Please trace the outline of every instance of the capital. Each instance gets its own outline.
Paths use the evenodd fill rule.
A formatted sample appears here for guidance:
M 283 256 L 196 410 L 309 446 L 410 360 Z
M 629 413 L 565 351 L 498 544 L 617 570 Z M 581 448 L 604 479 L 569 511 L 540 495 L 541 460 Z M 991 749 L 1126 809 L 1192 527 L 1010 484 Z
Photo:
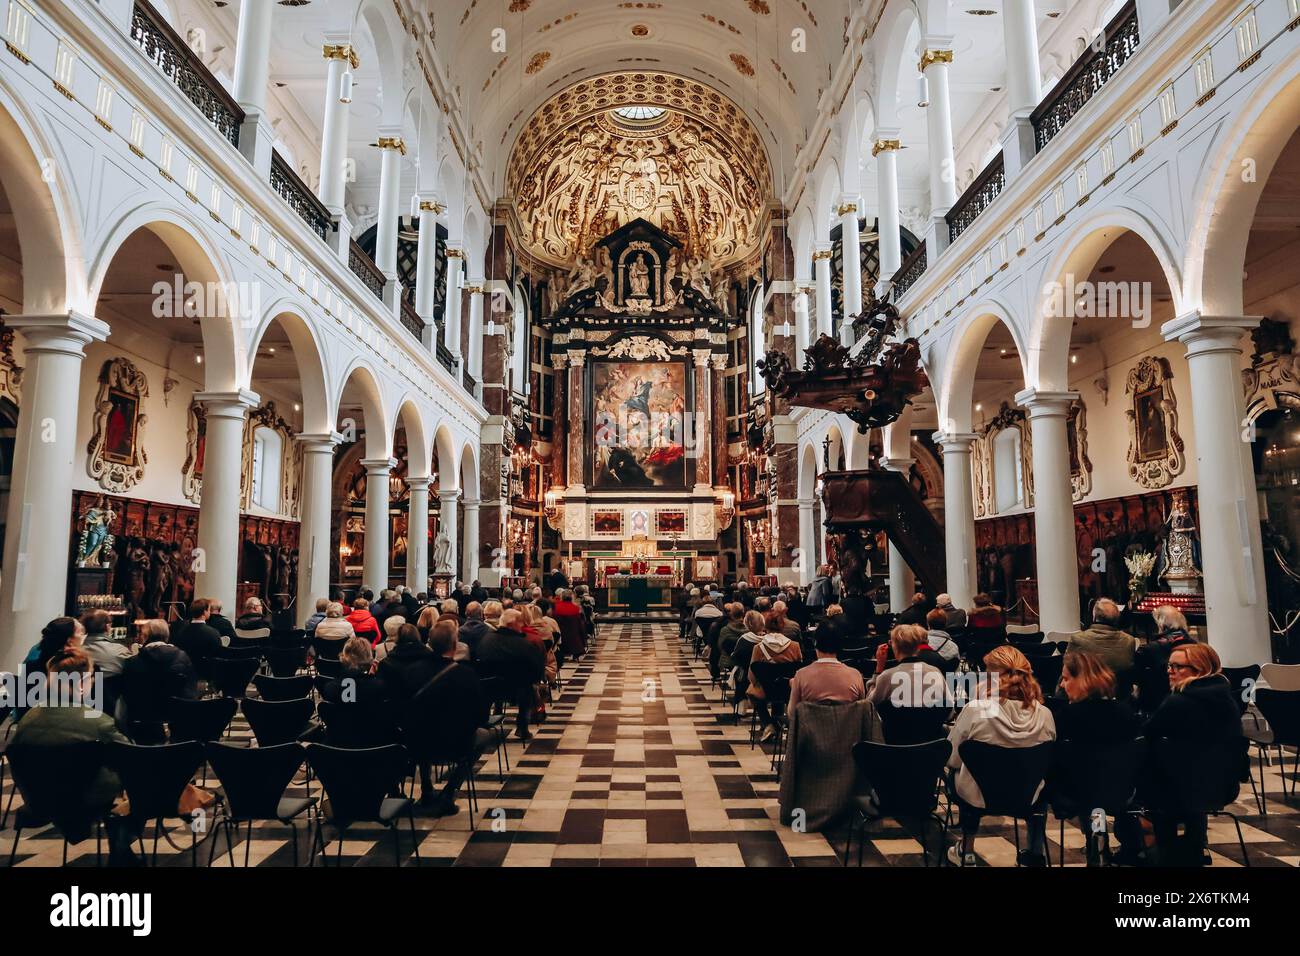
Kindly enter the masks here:
M 872 155 L 875 157 L 884 152 L 897 151 L 901 149 L 901 143 L 899 139 L 881 139 L 874 142 L 872 149 Z
M 24 350 L 29 353 L 56 352 L 84 357 L 84 347 L 93 342 L 106 340 L 110 332 L 109 325 L 95 318 L 79 312 L 70 311 L 65 313 L 6 315 L 3 320 L 5 327 L 22 332 L 24 340 Z
M 227 392 L 198 392 L 193 395 L 193 400 L 204 406 L 205 414 L 208 419 L 219 418 L 229 418 L 243 420 L 248 410 L 260 405 L 261 400 L 258 394 L 246 388 Z
M 301 444 L 305 453 L 312 453 L 333 454 L 334 449 L 345 440 L 341 433 L 331 431 L 323 433 L 301 433 L 295 436 L 295 440 Z
M 1056 392 L 1031 388 L 1027 388 L 1015 394 L 1014 399 L 1016 405 L 1028 410 L 1031 418 L 1067 417 L 1072 406 L 1081 396 L 1078 392 L 1064 391 Z
M 412 492 L 427 492 L 434 479 L 430 476 L 415 477 L 409 476 L 405 479 L 408 487 Z
M 323 48 L 323 55 L 326 60 L 336 59 L 348 61 L 354 70 L 359 68 L 359 60 L 354 47 L 350 44 L 326 44 Z
M 368 476 L 387 476 L 398 463 L 397 459 L 389 458 L 376 458 L 374 459 L 362 459 L 360 463 L 366 470 Z
M 1187 346 L 1189 357 L 1219 351 L 1241 352 L 1241 335 L 1258 327 L 1262 320 L 1261 316 L 1214 316 L 1191 312 L 1165 323 L 1161 327 L 1162 337 L 1167 341 L 1178 341 Z
M 942 450 L 945 454 L 969 454 L 971 450 L 971 445 L 979 436 L 973 433 L 949 432 L 936 432 L 932 434 L 932 439 L 936 444 L 941 446 Z
M 936 63 L 951 64 L 953 61 L 953 51 L 950 49 L 926 49 L 922 54 L 919 65 L 919 71 L 923 73 L 929 66 Z
M 382 150 L 398 150 L 402 155 L 406 155 L 406 147 L 403 139 L 399 136 L 380 136 L 377 140 L 376 147 Z

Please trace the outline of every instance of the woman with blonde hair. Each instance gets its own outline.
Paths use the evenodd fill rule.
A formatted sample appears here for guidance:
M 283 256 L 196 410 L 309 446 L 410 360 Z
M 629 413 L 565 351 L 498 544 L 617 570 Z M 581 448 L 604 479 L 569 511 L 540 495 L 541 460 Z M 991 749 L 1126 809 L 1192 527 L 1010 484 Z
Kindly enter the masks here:
M 388 694 L 381 678 L 376 675 L 376 662 L 373 647 L 368 638 L 361 636 L 354 636 L 346 641 L 340 652 L 339 659 L 341 666 L 338 677 L 325 683 L 320 690 L 322 699 L 332 703 L 351 704 L 378 704 L 388 699 Z
M 774 736 L 777 729 L 769 709 L 765 691 L 752 669 L 753 663 L 799 663 L 802 659 L 802 651 L 799 643 L 780 633 L 768 631 L 768 619 L 762 611 L 750 610 L 743 617 L 744 632 L 736 643 L 732 658 L 744 673 L 744 694 L 750 700 L 761 727 L 761 741 L 767 741 Z M 742 690 L 738 685 L 737 694 Z
M 337 602 L 332 602 L 326 606 L 324 618 L 317 624 L 314 634 L 317 639 L 342 642 L 356 635 L 353 626 L 347 619 L 345 610 L 342 604 Z
M 991 679 L 978 697 L 963 708 L 949 735 L 952 751 L 948 766 L 955 771 L 954 792 L 959 807 L 962 836 L 960 847 L 955 844 L 948 851 L 948 862 L 958 866 L 976 865 L 973 845 L 985 805 L 983 794 L 960 754 L 960 746 L 968 741 L 979 741 L 1005 748 L 1026 748 L 1056 740 L 1056 727 L 1052 712 L 1044 705 L 1043 693 L 1033 674 L 1029 660 L 1014 646 L 1004 645 L 991 650 L 983 660 Z M 1020 865 L 1045 866 L 1045 819 L 1037 816 L 1027 822 L 1028 848 L 1019 854 L 1017 861 Z M 1041 794 L 1044 785 L 1040 782 L 1035 799 Z

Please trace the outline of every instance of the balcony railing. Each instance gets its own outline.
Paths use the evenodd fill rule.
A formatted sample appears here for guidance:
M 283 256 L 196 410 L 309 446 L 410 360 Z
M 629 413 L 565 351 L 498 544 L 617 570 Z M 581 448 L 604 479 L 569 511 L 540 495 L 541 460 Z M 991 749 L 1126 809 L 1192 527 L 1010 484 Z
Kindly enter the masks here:
M 424 327 L 424 323 L 417 313 L 413 305 L 404 295 L 401 300 L 401 311 L 400 315 L 401 323 L 417 340 L 421 340 Z
M 928 266 L 928 256 L 926 243 L 922 240 L 908 255 L 902 262 L 892 281 L 892 299 L 895 303 L 924 273 Z
M 326 240 L 332 221 L 329 211 L 294 172 L 277 152 L 273 150 L 271 160 L 270 185 L 322 240 Z
M 378 268 L 370 257 L 355 240 L 350 240 L 348 263 L 350 269 L 376 296 L 382 300 L 386 281 L 385 276 Z
M 462 383 L 467 392 L 472 396 L 476 395 L 476 390 L 478 383 L 476 379 L 466 369 L 463 373 Z
M 146 0 L 137 0 L 134 7 L 130 37 L 142 51 L 201 112 L 214 127 L 233 145 L 238 147 L 240 128 L 245 118 L 244 112 L 186 43 Z
M 955 242 L 962 233 L 999 194 L 1005 186 L 1004 156 L 1000 152 L 976 178 L 948 212 L 945 217 L 949 226 L 950 242 Z
M 1093 46 L 1078 60 L 1031 114 L 1031 121 L 1035 130 L 1036 148 L 1040 152 L 1112 77 L 1135 52 L 1140 42 L 1138 19 L 1135 0 L 1131 0 L 1112 20 L 1103 34 L 1100 47 Z

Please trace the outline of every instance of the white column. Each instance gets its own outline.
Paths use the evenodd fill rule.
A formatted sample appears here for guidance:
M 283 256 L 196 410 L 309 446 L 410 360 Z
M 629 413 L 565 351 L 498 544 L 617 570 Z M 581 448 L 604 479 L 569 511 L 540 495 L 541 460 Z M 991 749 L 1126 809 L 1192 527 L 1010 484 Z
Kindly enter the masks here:
M 932 436 L 935 443 L 943 446 L 945 517 L 944 525 L 947 590 L 957 607 L 972 607 L 976 585 L 975 540 L 971 452 L 976 435 L 968 433 L 949 434 L 937 432 Z
M 793 303 L 793 308 L 796 324 L 795 334 L 797 351 L 801 362 L 804 354 L 812 343 L 812 330 L 810 326 L 810 311 L 808 297 L 809 286 L 804 285 L 797 285 Z
M 891 539 L 888 545 L 890 609 L 894 613 L 900 613 L 910 607 L 912 599 L 916 591 L 915 574 Z M 883 468 L 907 475 L 913 463 L 911 458 L 899 457 L 897 458 L 881 458 L 880 463 Z M 926 595 L 932 599 L 936 595 Z
M 383 590 L 389 588 L 390 518 L 389 512 L 391 496 L 389 480 L 391 470 L 398 463 L 394 458 L 364 459 L 360 462 L 366 470 L 366 514 L 363 567 L 363 586 L 374 590 L 376 597 Z
M 1039 603 L 1040 628 L 1044 631 L 1072 632 L 1078 629 L 1080 618 L 1077 553 L 1067 425 L 1072 403 L 1080 397 L 1074 392 L 1046 392 L 1027 388 L 1015 396 L 1015 402 L 1029 411 L 1032 440 L 1036 568 Z
M 929 104 L 927 108 L 927 132 L 930 167 L 931 231 L 936 238 L 938 247 L 930 250 L 935 256 L 947 246 L 948 230 L 944 216 L 957 200 L 952 122 L 949 88 L 949 69 L 953 59 L 950 37 L 931 37 L 920 60 L 920 70 L 926 78 L 929 92 Z
M 436 251 L 437 217 L 444 210 L 436 200 L 422 200 L 418 203 L 420 208 L 417 254 L 417 270 L 415 288 L 415 305 L 416 313 L 424 323 L 421 342 L 431 351 L 435 350 L 434 337 L 437 333 L 435 309 L 436 293 Z
M 900 148 L 897 130 L 878 129 L 872 150 L 877 162 L 878 215 L 880 264 L 880 277 L 882 285 L 889 283 L 901 265 L 900 224 L 897 171 L 897 153 Z
M 858 216 L 859 203 L 857 197 L 845 197 L 838 208 L 841 224 L 841 239 L 843 254 L 843 314 L 840 335 L 841 344 L 852 345 L 852 318 L 862 314 L 861 246 Z
M 462 550 L 460 564 L 462 581 L 471 582 L 478 577 L 479 535 L 479 519 L 480 501 L 467 498 L 464 502 L 464 525 L 463 536 L 464 546 Z
M 427 591 L 429 586 L 428 548 L 429 536 L 429 493 L 431 478 L 427 477 L 407 477 L 409 492 L 408 510 L 407 587 L 415 594 Z
M 400 193 L 401 161 L 406 149 L 399 130 L 382 130 L 376 144 L 381 152 L 381 174 L 376 244 L 376 265 L 385 278 L 384 303 L 397 314 L 400 307 L 401 286 L 398 277 L 397 264 L 398 230 L 400 214 Z
M 1261 319 L 1247 316 L 1221 317 L 1190 313 L 1165 324 L 1161 330 L 1166 340 L 1177 340 L 1186 345 L 1192 397 L 1191 420 L 1194 428 L 1198 475 L 1198 531 L 1202 543 L 1203 583 L 1206 601 L 1208 638 L 1226 666 L 1244 666 L 1272 659 L 1259 513 L 1250 447 L 1244 432 L 1244 400 L 1241 382 L 1241 336 L 1244 331 L 1257 327 Z
M 812 498 L 798 499 L 799 513 L 799 526 L 800 554 L 799 559 L 800 585 L 810 585 L 817 572 L 817 541 L 816 500 Z
M 300 626 L 314 613 L 316 599 L 330 596 L 330 574 L 332 567 L 331 517 L 332 513 L 332 474 L 334 450 L 344 437 L 340 434 L 332 432 L 324 434 L 299 434 L 297 438 L 303 449 L 303 485 L 300 515 L 299 556 L 296 617 Z
M 831 258 L 833 254 L 832 244 L 828 241 L 822 242 L 815 243 L 814 259 L 816 290 L 816 302 L 817 338 L 824 334 L 830 336 L 833 332 L 833 324 L 831 290 Z
M 201 551 L 201 563 L 195 565 L 195 597 L 217 598 L 228 608 L 236 607 L 238 563 L 242 545 L 239 532 L 241 501 L 241 467 L 245 421 L 248 410 L 260 405 L 260 396 L 244 389 L 231 392 L 197 393 L 192 397 L 204 407 L 206 446 L 197 543 Z
M 1002 136 L 1005 175 L 1008 181 L 1014 178 L 1035 153 L 1034 133 L 1029 118 L 1040 99 L 1040 79 L 1039 46 L 1033 0 L 1003 0 L 1004 49 L 1007 65 L 1007 82 L 1010 117 Z
M 453 573 L 459 567 L 460 543 L 458 534 L 457 505 L 460 493 L 458 489 L 444 489 L 439 491 L 440 506 L 439 511 L 439 530 L 445 532 L 450 543 L 450 549 L 448 553 L 448 564 Z
M 47 623 L 66 611 L 74 463 L 84 451 L 77 438 L 79 384 L 85 345 L 108 338 L 109 326 L 92 317 L 76 313 L 56 315 L 5 315 L 5 326 L 19 330 L 23 338 L 25 371 L 15 439 L 0 592 L 0 670 L 14 672 Z
M 339 99 L 344 74 L 350 69 L 356 70 L 359 62 L 351 44 L 330 42 L 323 47 L 323 54 L 328 63 L 324 104 L 321 145 L 319 198 L 334 217 L 344 215 L 345 204 L 349 117 L 349 105 Z
M 269 64 L 271 44 L 273 37 L 273 14 L 276 4 L 271 0 L 243 0 L 240 5 L 236 49 L 236 59 L 232 95 L 245 114 L 245 120 L 240 130 L 239 151 L 249 160 L 262 178 L 269 178 L 271 155 L 275 134 L 265 108 L 269 82 Z
M 481 386 L 484 339 L 483 318 L 484 290 L 486 283 L 485 278 L 472 278 L 467 281 L 464 291 L 469 295 L 469 310 L 468 363 L 470 376 Z
M 448 245 L 447 252 L 446 294 L 444 308 L 444 343 L 459 364 L 461 359 L 460 344 L 460 329 L 461 305 L 460 287 L 464 254 L 462 249 Z

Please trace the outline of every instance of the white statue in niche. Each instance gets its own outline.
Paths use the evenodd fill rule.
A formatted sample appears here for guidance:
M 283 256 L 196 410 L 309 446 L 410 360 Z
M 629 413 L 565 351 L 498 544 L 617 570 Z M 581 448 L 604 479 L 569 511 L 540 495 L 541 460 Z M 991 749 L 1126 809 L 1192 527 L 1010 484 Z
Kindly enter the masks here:
M 645 255 L 638 255 L 633 260 L 629 270 L 629 283 L 632 297 L 640 298 L 649 297 L 649 270 Z
M 450 560 L 451 542 L 444 528 L 440 528 L 434 542 L 433 557 L 435 574 L 451 573 L 452 569 Z

